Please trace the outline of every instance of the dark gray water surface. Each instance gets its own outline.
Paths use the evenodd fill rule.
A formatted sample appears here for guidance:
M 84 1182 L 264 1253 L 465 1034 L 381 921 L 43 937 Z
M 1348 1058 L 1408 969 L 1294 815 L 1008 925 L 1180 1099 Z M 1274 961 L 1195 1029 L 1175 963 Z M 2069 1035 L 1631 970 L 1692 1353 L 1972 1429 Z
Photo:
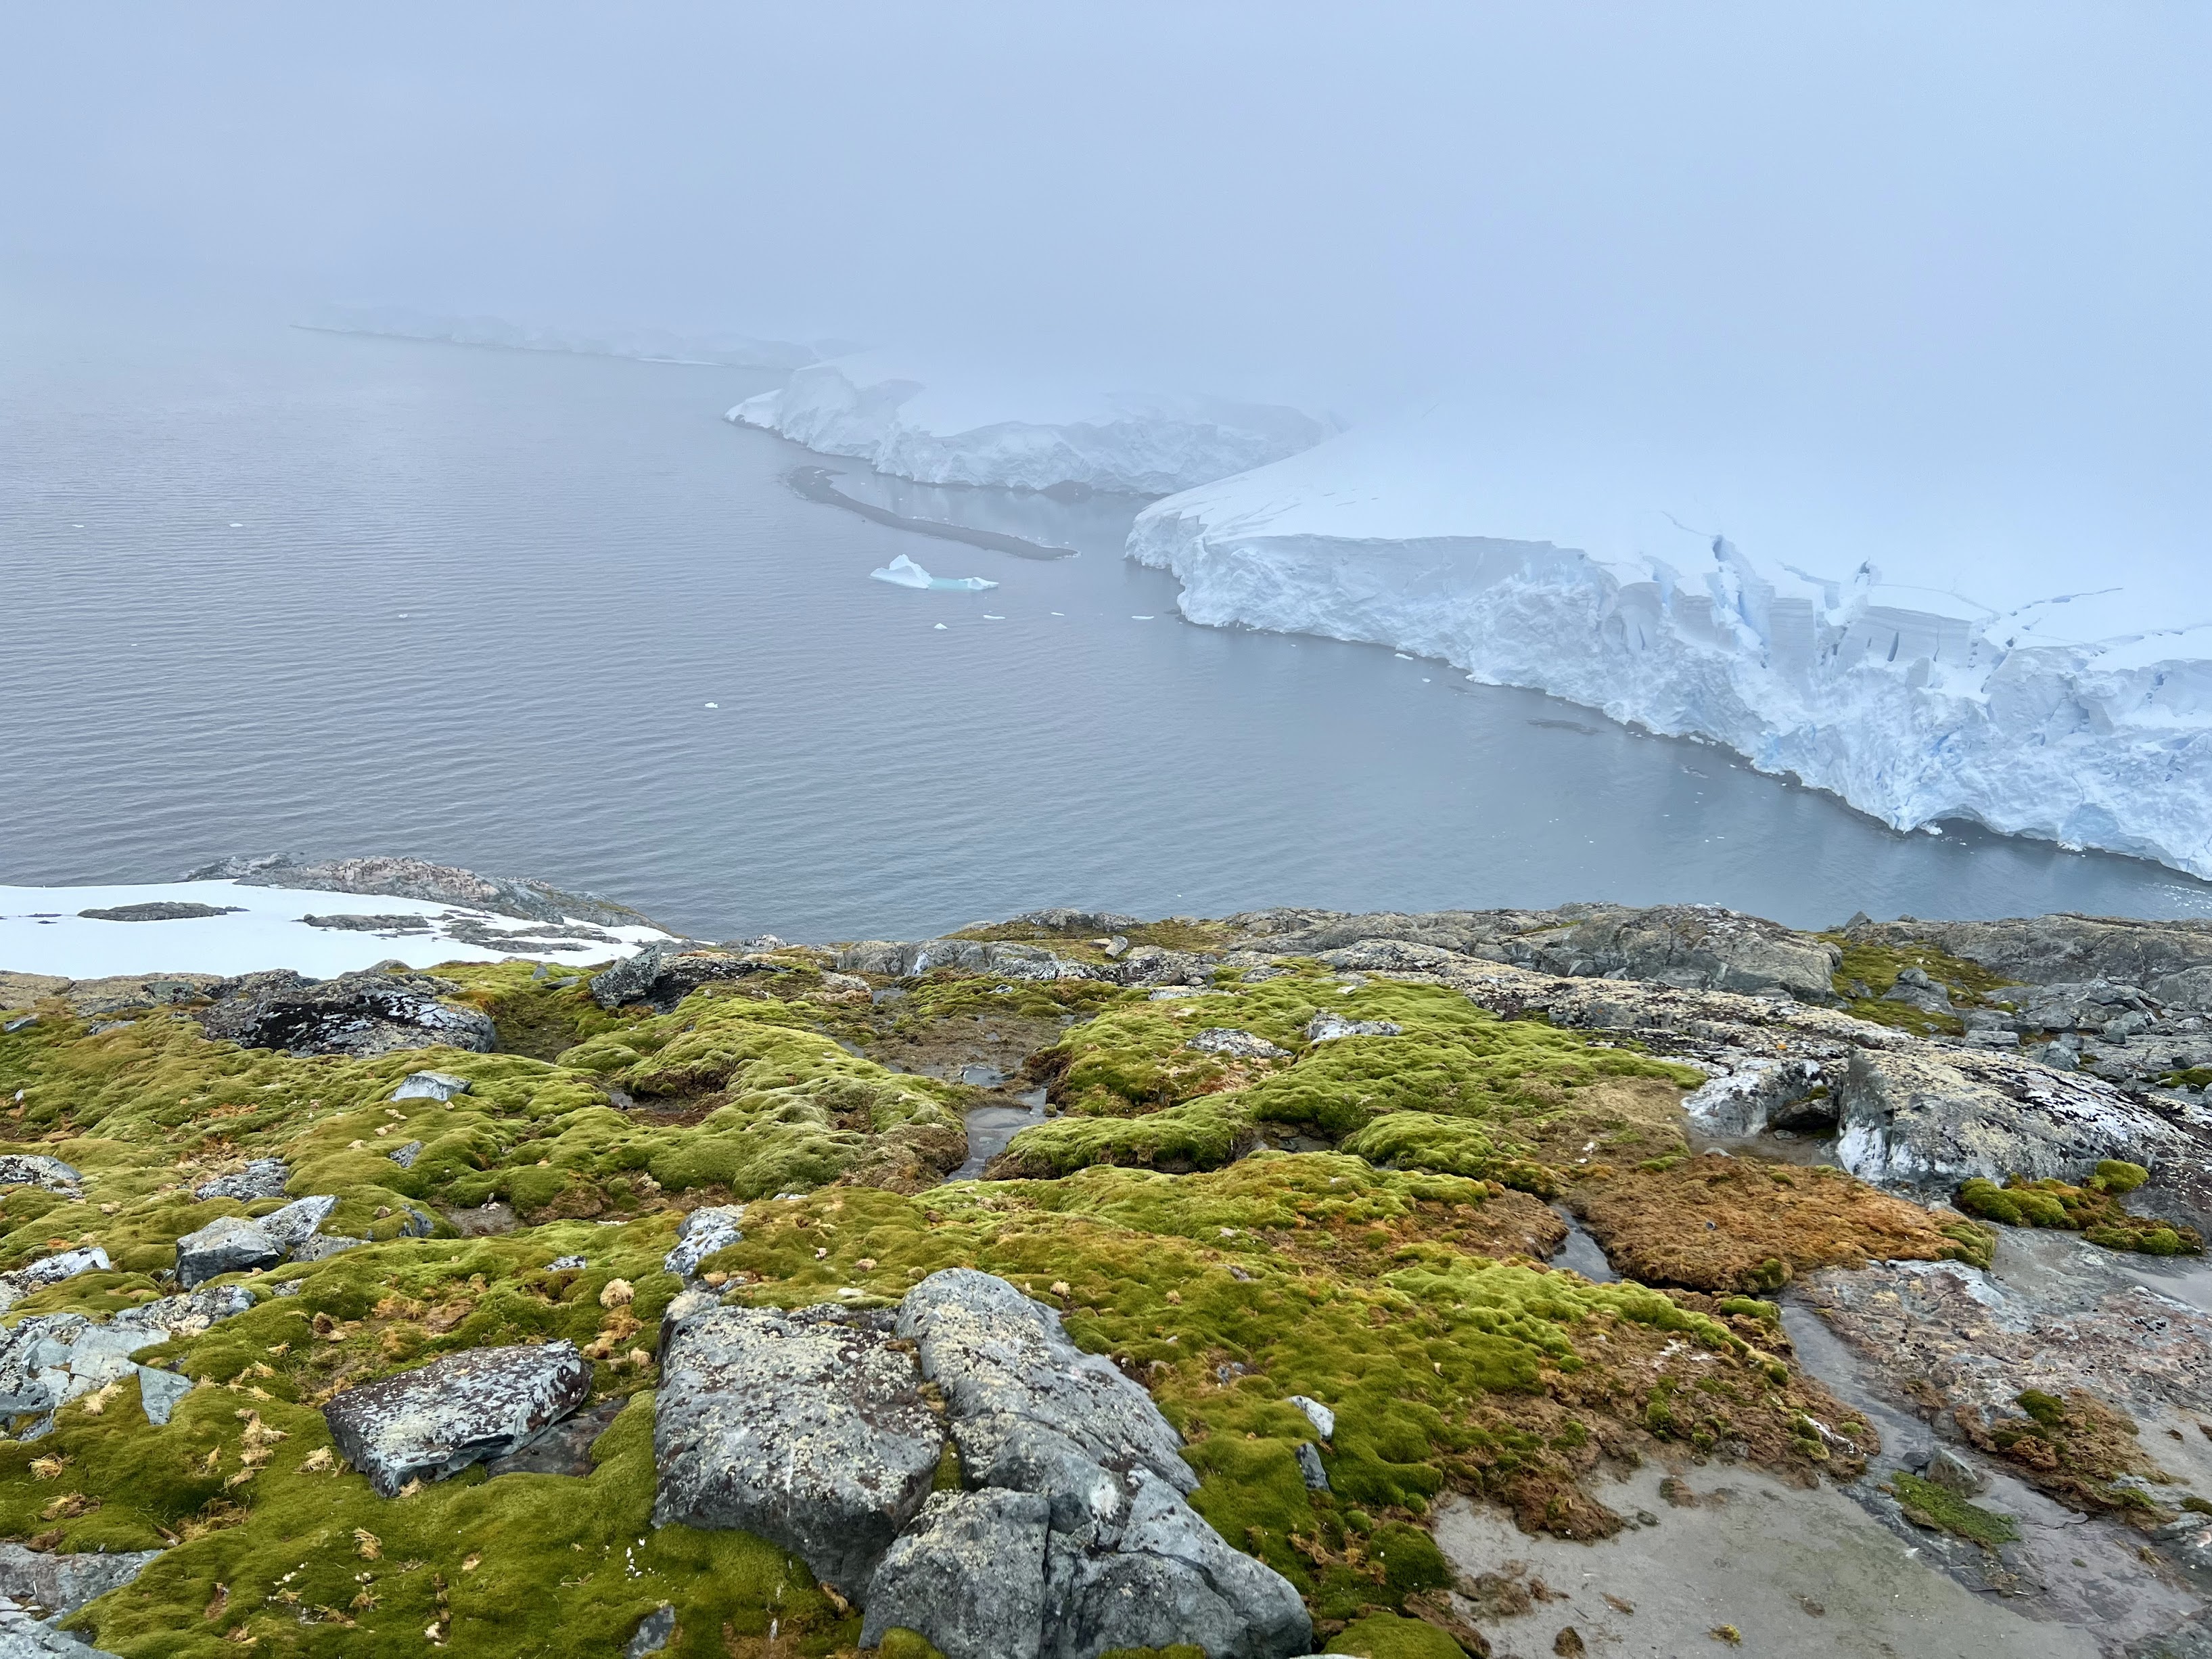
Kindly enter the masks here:
M 2212 914 L 2212 888 L 2150 866 L 1973 834 L 1899 836 L 1824 797 L 1754 774 L 1717 750 L 1640 737 L 1539 695 L 1469 686 L 1454 671 L 1369 647 L 1193 627 L 1176 619 L 1173 580 L 1117 556 L 1133 502 L 893 486 L 846 462 L 837 487 L 899 513 L 945 517 L 1081 556 L 1046 561 L 912 533 L 798 495 L 785 478 L 816 456 L 719 417 L 769 378 L 740 371 L 358 337 L 191 317 L 117 318 L 17 294 L 0 317 L 0 882 L 160 879 L 228 853 L 396 851 L 599 890 L 706 935 L 913 935 L 1049 902 L 1210 914 L 1271 902 L 1402 908 L 1610 899 L 1717 901 L 1802 925 L 1887 915 Z M 901 551 L 939 575 L 988 575 L 1004 585 L 986 593 L 903 591 L 866 576 Z

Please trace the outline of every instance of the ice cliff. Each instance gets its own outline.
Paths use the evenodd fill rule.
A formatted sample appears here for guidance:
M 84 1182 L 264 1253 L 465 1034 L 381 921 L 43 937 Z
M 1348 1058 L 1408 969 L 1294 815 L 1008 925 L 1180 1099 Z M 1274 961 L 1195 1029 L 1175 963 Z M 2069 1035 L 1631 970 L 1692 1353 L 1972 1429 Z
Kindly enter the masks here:
M 2212 580 L 2203 562 L 2126 549 L 1929 553 L 1870 538 L 1856 559 L 1832 523 L 1793 538 L 1786 517 L 1748 513 L 1757 538 L 1705 518 L 1694 532 L 1670 516 L 1664 486 L 1618 476 L 1571 488 L 1419 424 L 1345 434 L 1295 458 L 1153 502 L 1134 523 L 1128 554 L 1179 578 L 1182 613 L 1192 621 L 1371 641 L 1457 665 L 1476 681 L 1536 689 L 1662 732 L 1715 739 L 1770 772 L 1792 775 L 1904 830 L 1949 819 L 2144 857 L 2212 878 Z
M 1294 409 L 1197 396 L 1132 393 L 1071 395 L 1062 390 L 990 382 L 969 369 L 950 373 L 910 360 L 873 351 L 801 368 L 783 388 L 751 398 L 728 411 L 731 421 L 771 430 L 820 453 L 865 459 L 879 471 L 928 483 L 1007 486 L 1036 489 L 1068 487 L 1150 495 L 1168 494 L 1269 463 L 1312 446 L 1328 435 L 1322 424 Z

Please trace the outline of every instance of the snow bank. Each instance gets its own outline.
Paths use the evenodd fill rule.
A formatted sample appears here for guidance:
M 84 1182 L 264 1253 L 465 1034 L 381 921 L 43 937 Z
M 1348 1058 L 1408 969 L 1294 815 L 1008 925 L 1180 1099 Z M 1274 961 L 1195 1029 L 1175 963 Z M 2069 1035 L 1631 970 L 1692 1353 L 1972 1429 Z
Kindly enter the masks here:
M 934 576 L 903 553 L 895 557 L 887 566 L 872 570 L 869 575 L 874 580 L 909 588 L 970 592 L 987 591 L 1000 585 L 996 581 L 978 577 L 945 578 Z
M 545 959 L 560 964 L 602 963 L 630 956 L 645 945 L 670 936 L 650 927 L 550 924 L 417 899 L 252 885 L 217 880 L 141 884 L 67 887 L 0 886 L 0 969 L 88 980 L 113 975 L 185 972 L 229 975 L 283 968 L 324 978 L 395 958 L 416 968 L 454 962 Z M 219 909 L 228 914 L 163 920 L 103 920 L 79 914 L 165 903 Z M 382 928 L 314 926 L 304 919 L 388 918 L 396 925 Z M 513 939 L 511 951 L 481 941 Z
M 1150 495 L 1167 494 L 1261 465 L 1305 449 L 1328 435 L 1323 425 L 1294 409 L 1197 397 L 1126 393 L 1073 397 L 1060 390 L 977 379 L 972 370 L 956 375 L 879 352 L 857 355 L 798 369 L 785 387 L 749 399 L 728 411 L 732 422 L 769 429 L 818 452 L 866 459 L 881 472 L 929 483 L 1007 486 L 1042 490 L 1059 486 Z
M 1828 514 L 1793 514 L 1723 490 L 1686 503 L 1649 462 L 1563 476 L 1554 462 L 1471 446 L 1447 413 L 1346 434 L 1291 459 L 1153 503 L 1134 523 L 1129 556 L 1176 574 L 1189 620 L 1372 641 L 1458 665 L 1477 681 L 1537 689 L 1665 733 L 1705 736 L 1907 830 L 1946 818 L 2142 856 L 2212 878 L 2212 574 L 2205 562 L 2131 547 L 1979 547 L 1927 537 L 1923 552 Z
M 810 345 L 723 333 L 687 335 L 659 329 L 583 329 L 523 325 L 489 317 L 452 317 L 418 313 L 399 307 L 331 308 L 302 326 L 330 331 L 367 334 L 456 343 L 787 371 L 817 361 L 823 353 Z

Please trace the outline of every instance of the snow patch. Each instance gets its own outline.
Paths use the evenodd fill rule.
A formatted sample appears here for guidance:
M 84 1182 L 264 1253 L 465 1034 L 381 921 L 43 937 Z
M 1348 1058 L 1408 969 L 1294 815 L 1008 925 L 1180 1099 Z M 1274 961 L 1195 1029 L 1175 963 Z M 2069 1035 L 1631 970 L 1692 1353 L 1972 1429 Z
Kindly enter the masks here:
M 224 879 L 157 884 L 65 887 L 0 886 L 0 969 L 81 979 L 166 972 L 233 975 L 287 968 L 316 977 L 330 977 L 395 959 L 420 969 L 444 963 L 545 959 L 563 966 L 616 961 L 669 935 L 650 927 L 548 924 L 425 900 L 253 885 Z M 84 917 L 79 912 L 165 902 L 206 906 L 226 913 L 165 921 L 118 921 Z M 353 916 L 410 920 L 408 926 L 374 929 L 308 925 L 308 915 L 325 920 Z M 514 937 L 513 951 L 473 942 L 461 935 Z

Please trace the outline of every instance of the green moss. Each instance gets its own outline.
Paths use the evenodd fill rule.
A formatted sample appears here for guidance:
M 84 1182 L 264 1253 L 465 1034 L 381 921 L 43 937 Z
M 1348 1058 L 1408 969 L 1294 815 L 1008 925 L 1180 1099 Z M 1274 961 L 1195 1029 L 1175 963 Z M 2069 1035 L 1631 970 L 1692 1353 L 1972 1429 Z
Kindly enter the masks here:
M 945 1659 L 945 1656 L 924 1638 L 908 1629 L 898 1627 L 887 1631 L 876 1651 L 881 1659 Z
M 1894 947 L 1854 941 L 1840 932 L 1818 935 L 1839 948 L 1843 956 L 1832 977 L 1832 989 L 1855 1017 L 1923 1035 L 1961 1033 L 1965 1024 L 1956 1014 L 1932 1013 L 1907 1004 L 1883 1000 L 1905 969 L 1917 967 L 1946 989 L 1954 1006 L 1994 1006 L 1993 994 L 2014 983 L 1975 963 L 1924 945 Z M 1860 986 L 1871 994 L 1859 994 Z
M 1326 1654 L 1362 1656 L 1365 1659 L 1463 1659 L 1464 1651 L 1458 1641 L 1440 1629 L 1420 1620 L 1381 1611 L 1357 1620 L 1331 1640 L 1323 1650 Z
M 1902 1470 L 1893 1474 L 1888 1484 L 1910 1519 L 1918 1524 L 1945 1531 L 1992 1550 L 2021 1537 L 2016 1523 L 2009 1517 L 1978 1506 L 1947 1489 Z
M 1954 1202 L 1966 1212 L 2008 1225 L 2064 1229 L 2080 1231 L 2086 1240 L 2108 1249 L 2160 1255 L 2203 1253 L 2202 1237 L 2193 1229 L 2131 1214 L 2115 1195 L 2133 1190 L 2148 1177 L 2141 1165 L 2111 1159 L 2100 1164 L 2087 1185 L 2078 1188 L 2052 1179 L 2028 1182 L 2013 1176 L 2002 1187 L 1984 1178 L 1972 1178 L 1961 1187 Z

